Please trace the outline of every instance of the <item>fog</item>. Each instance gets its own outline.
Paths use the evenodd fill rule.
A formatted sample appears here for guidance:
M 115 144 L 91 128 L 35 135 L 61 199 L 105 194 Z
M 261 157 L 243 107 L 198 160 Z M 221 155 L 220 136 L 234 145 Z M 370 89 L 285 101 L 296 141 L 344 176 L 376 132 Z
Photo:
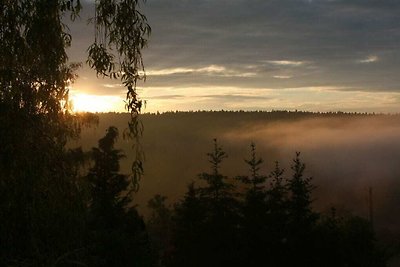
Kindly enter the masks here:
M 342 213 L 350 212 L 365 217 L 369 216 L 368 191 L 372 187 L 373 213 L 375 226 L 399 232 L 400 218 L 396 209 L 400 203 L 400 116 L 376 116 L 335 114 L 327 115 L 292 113 L 233 113 L 227 112 L 203 113 L 187 113 L 152 115 L 146 115 L 142 117 L 145 127 L 143 146 L 146 154 L 145 174 L 141 181 L 140 190 L 134 198 L 139 209 L 146 215 L 146 203 L 155 194 L 167 195 L 171 203 L 182 197 L 190 181 L 197 181 L 197 174 L 209 170 L 206 153 L 212 150 L 212 139 L 217 138 L 219 143 L 228 154 L 228 158 L 223 162 L 221 171 L 230 177 L 247 174 L 247 168 L 243 160 L 249 157 L 250 142 L 255 142 L 258 154 L 264 159 L 262 174 L 269 174 L 276 160 L 284 167 L 287 178 L 291 175 L 290 165 L 296 151 L 300 151 L 302 160 L 306 163 L 306 175 L 313 177 L 313 182 L 316 187 L 313 195 L 315 208 L 322 211 L 329 210 L 333 205 Z M 91 148 L 104 133 L 107 126 L 114 125 L 122 131 L 126 126 L 128 114 L 101 114 L 98 127 L 83 129 L 81 143 L 85 149 Z M 130 165 L 132 161 L 130 143 L 120 138 L 118 145 L 128 156 L 122 163 L 122 172 L 129 173 Z
M 331 205 L 351 211 L 359 215 L 367 217 L 369 208 L 368 199 L 368 191 L 371 186 L 374 214 L 374 219 L 377 225 L 393 228 L 397 227 L 400 221 L 397 215 L 397 208 L 400 203 L 400 138 L 400 124 L 391 117 L 363 117 L 361 118 L 339 118 L 309 119 L 293 122 L 277 122 L 266 125 L 262 124 L 251 124 L 226 133 L 223 137 L 232 142 L 236 140 L 239 144 L 253 139 L 258 145 L 261 154 L 268 156 L 268 151 L 274 151 L 275 159 L 285 163 L 288 170 L 288 159 L 292 156 L 294 151 L 301 151 L 303 160 L 306 164 L 307 174 L 314 178 L 314 183 L 317 187 L 314 194 L 316 206 L 320 209 L 327 209 Z

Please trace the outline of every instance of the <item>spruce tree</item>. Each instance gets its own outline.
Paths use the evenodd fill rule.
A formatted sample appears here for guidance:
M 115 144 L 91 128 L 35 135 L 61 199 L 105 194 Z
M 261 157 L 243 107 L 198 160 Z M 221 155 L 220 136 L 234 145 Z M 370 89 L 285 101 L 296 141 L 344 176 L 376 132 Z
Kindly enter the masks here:
M 260 175 L 259 172 L 263 162 L 262 158 L 257 158 L 255 144 L 251 142 L 250 158 L 244 160 L 249 168 L 249 175 L 245 176 L 239 176 L 236 178 L 249 187 L 248 187 L 244 195 L 244 199 L 242 207 L 241 230 L 240 236 L 241 242 L 241 249 L 243 264 L 250 266 L 257 266 L 264 261 L 266 240 L 267 240 L 267 231 L 268 227 L 267 222 L 267 211 L 265 188 L 265 182 L 268 176 Z
M 206 182 L 206 186 L 200 189 L 202 196 L 208 198 L 212 199 L 216 202 L 219 202 L 225 198 L 231 197 L 231 193 L 233 186 L 227 182 L 227 177 L 221 174 L 220 170 L 222 161 L 227 158 L 227 154 L 223 150 L 218 144 L 217 139 L 214 139 L 214 146 L 213 151 L 206 154 L 209 158 L 208 160 L 211 165 L 211 173 L 201 173 L 198 177 Z
M 120 150 L 115 149 L 114 146 L 118 136 L 118 129 L 114 127 L 109 127 L 105 136 L 99 140 L 98 148 L 92 148 L 92 156 L 94 161 L 94 165 L 90 170 L 87 176 L 90 186 L 89 226 L 88 261 L 90 265 L 99 266 L 131 266 L 135 265 L 144 266 L 151 266 L 150 249 L 146 231 L 143 220 L 138 214 L 134 207 L 129 206 L 132 201 L 129 188 L 128 176 L 119 173 L 119 161 L 123 156 Z
M 280 167 L 278 160 L 277 162 L 276 160 L 274 169 L 271 172 L 269 176 L 270 181 L 270 185 L 266 193 L 266 199 L 268 210 L 267 222 L 268 228 L 267 238 L 265 244 L 266 251 L 269 256 L 266 260 L 270 266 L 279 266 L 286 255 L 286 248 L 288 236 L 287 228 L 288 224 L 288 189 L 284 177 L 285 170 Z
M 220 170 L 221 163 L 227 156 L 215 138 L 214 143 L 213 152 L 207 153 L 211 167 L 211 173 L 200 173 L 199 179 L 204 180 L 207 184 L 197 188 L 190 186 L 185 198 L 178 206 L 177 211 L 177 233 L 176 237 L 179 245 L 176 252 L 179 256 L 179 266 L 187 266 L 188 264 L 192 266 L 231 266 L 237 263 L 237 259 L 238 253 L 234 252 L 238 250 L 237 230 L 238 226 L 238 203 L 235 197 L 234 186 L 228 182 L 228 177 L 223 175 Z M 193 228 L 193 232 L 189 230 Z M 183 236 L 187 235 L 187 239 Z
M 247 165 L 248 165 L 249 169 L 250 175 L 246 176 L 238 176 L 237 179 L 238 179 L 245 184 L 250 185 L 251 187 L 252 192 L 255 192 L 260 191 L 264 188 L 264 184 L 267 178 L 267 176 L 259 175 L 260 165 L 264 162 L 262 158 L 257 158 L 256 151 L 256 147 L 254 143 L 251 143 L 250 148 L 251 146 L 251 152 L 250 159 L 246 159 L 244 160 Z
M 151 238 L 151 243 L 153 248 L 157 253 L 159 264 L 161 266 L 165 266 L 168 262 L 173 250 L 172 238 L 173 226 L 173 212 L 166 204 L 167 197 L 156 194 L 153 198 L 149 200 L 147 205 L 151 212 L 150 216 L 146 223 L 150 238 Z
M 195 187 L 194 183 L 191 183 L 182 201 L 178 202 L 175 207 L 174 226 L 174 243 L 175 249 L 172 266 L 206 266 L 210 261 L 206 255 L 211 238 L 208 228 L 209 220 L 207 216 L 207 203 L 200 196 L 198 188 Z
M 293 172 L 292 177 L 287 182 L 289 198 L 288 197 L 287 208 L 288 212 L 287 225 L 288 236 L 286 240 L 288 250 L 292 255 L 293 257 L 289 259 L 288 265 L 294 264 L 294 261 L 301 266 L 314 266 L 315 264 L 313 255 L 314 233 L 314 229 L 318 216 L 312 209 L 312 202 L 311 195 L 314 188 L 311 182 L 312 178 L 304 176 L 305 165 L 300 158 L 300 152 L 296 152 L 291 168 Z
M 285 170 L 281 168 L 278 161 L 276 161 L 275 164 L 274 170 L 270 173 L 269 178 L 271 179 L 269 191 L 268 189 L 268 200 L 270 204 L 270 209 L 274 211 L 284 210 L 286 206 L 285 204 L 287 197 L 287 187 L 285 183 L 284 185 L 284 177 L 283 177 Z

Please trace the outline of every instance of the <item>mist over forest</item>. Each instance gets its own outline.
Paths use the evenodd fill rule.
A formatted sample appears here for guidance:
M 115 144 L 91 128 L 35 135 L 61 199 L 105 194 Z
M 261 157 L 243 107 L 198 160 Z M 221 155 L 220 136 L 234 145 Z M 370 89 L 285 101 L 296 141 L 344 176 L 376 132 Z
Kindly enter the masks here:
M 400 203 L 400 138 L 400 115 L 380 115 L 329 113 L 286 112 L 282 111 L 270 112 L 219 112 L 187 112 L 155 114 L 145 114 L 141 116 L 144 126 L 143 146 L 146 156 L 144 166 L 145 174 L 140 183 L 140 189 L 134 198 L 140 212 L 145 216 L 149 213 L 146 207 L 147 201 L 157 194 L 166 195 L 170 204 L 182 198 L 190 181 L 198 182 L 197 175 L 210 169 L 206 154 L 212 149 L 212 141 L 215 137 L 229 156 L 222 164 L 221 172 L 231 178 L 239 174 L 248 175 L 248 167 L 244 162 L 244 158 L 249 158 L 251 141 L 256 144 L 257 154 L 263 158 L 261 173 L 267 175 L 272 171 L 275 161 L 279 162 L 289 176 L 291 163 L 296 151 L 301 152 L 301 156 L 306 165 L 306 174 L 313 177 L 313 184 L 317 186 L 313 194 L 315 208 L 322 212 L 327 211 L 334 205 L 340 213 L 351 213 L 367 218 L 369 214 L 369 188 L 372 188 L 373 212 L 374 223 L 377 229 L 385 229 L 391 232 L 400 232 L 400 217 L 396 209 Z M 80 143 L 86 151 L 96 145 L 97 140 L 102 136 L 108 126 L 114 125 L 123 133 L 130 115 L 113 113 L 99 114 L 99 125 L 83 129 Z M 121 161 L 121 173 L 129 173 L 132 160 L 131 144 L 121 137 L 115 146 L 123 150 L 127 157 Z

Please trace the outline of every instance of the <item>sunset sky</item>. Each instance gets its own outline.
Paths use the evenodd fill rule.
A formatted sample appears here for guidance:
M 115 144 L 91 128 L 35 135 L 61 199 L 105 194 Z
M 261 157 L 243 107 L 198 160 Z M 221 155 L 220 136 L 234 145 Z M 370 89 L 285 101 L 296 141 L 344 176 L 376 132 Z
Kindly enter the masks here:
M 147 100 L 146 112 L 177 110 L 275 110 L 280 109 L 318 111 L 400 112 L 400 1 L 396 0 L 148 0 L 141 8 L 147 16 L 152 29 L 148 48 L 144 52 L 144 61 L 146 68 L 147 82 L 139 84 L 140 97 Z M 95 73 L 84 66 L 78 73 L 80 77 L 71 90 L 78 109 L 88 109 L 92 111 L 124 111 L 125 90 L 115 81 L 108 79 L 97 79 Z M 73 37 L 73 45 L 68 51 L 71 61 L 85 62 L 87 47 L 93 39 L 93 26 L 86 26 L 87 17 L 93 16 L 93 1 L 83 0 L 84 8 L 80 18 L 70 26 Z

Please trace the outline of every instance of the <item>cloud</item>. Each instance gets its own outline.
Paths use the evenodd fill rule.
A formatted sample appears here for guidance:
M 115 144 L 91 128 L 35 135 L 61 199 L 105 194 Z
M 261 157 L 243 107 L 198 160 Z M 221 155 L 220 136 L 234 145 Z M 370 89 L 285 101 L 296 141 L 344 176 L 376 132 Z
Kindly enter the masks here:
M 177 99 L 181 99 L 185 97 L 184 95 L 156 95 L 154 96 L 147 96 L 146 99 L 158 99 L 163 100 L 167 99 L 165 100 Z
M 257 74 L 253 72 L 243 72 L 235 70 L 228 70 L 226 67 L 218 65 L 210 65 L 205 67 L 193 68 L 186 67 L 171 68 L 151 70 L 151 69 L 146 72 L 148 76 L 165 76 L 169 75 L 190 74 L 197 74 L 195 75 L 203 74 L 216 76 L 229 77 L 252 77 Z
M 400 10 L 400 1 L 390 0 L 317 0 L 311 1 L 301 0 L 288 0 L 270 1 L 248 0 L 215 1 L 203 0 L 178 0 L 172 5 L 166 0 L 153 0 L 141 6 L 153 29 L 148 48 L 142 51 L 148 76 L 145 87 L 154 87 L 188 88 L 197 87 L 240 87 L 244 90 L 265 87 L 277 89 L 304 87 L 332 86 L 371 92 L 399 92 L 400 77 L 397 72 L 400 67 L 400 21 L 398 17 Z M 92 11 L 85 6 L 83 12 L 81 21 L 71 28 L 74 43 L 80 46 L 69 49 L 70 59 L 85 61 L 86 54 L 81 53 L 93 39 L 91 26 L 86 26 L 86 16 L 93 16 Z M 105 94 L 104 81 L 92 79 L 93 86 Z M 370 107 L 360 105 L 358 111 L 364 111 Z M 329 101 L 329 94 L 324 94 L 325 102 Z M 90 83 L 86 83 L 83 87 L 88 88 Z
M 222 109 L 243 110 L 284 110 L 329 111 L 341 111 L 352 112 L 359 111 L 360 106 L 366 107 L 361 112 L 385 113 L 390 112 L 394 113 L 399 112 L 400 100 L 400 92 L 385 92 L 367 91 L 360 89 L 341 86 L 320 86 L 277 88 L 263 87 L 265 88 L 249 88 L 221 86 L 211 86 L 205 87 L 198 85 L 190 87 L 149 87 L 139 92 L 143 99 L 150 99 L 154 101 L 148 103 L 148 111 L 185 110 L 218 110 Z M 159 101 L 163 101 L 162 106 Z
M 369 56 L 366 58 L 358 61 L 361 63 L 370 63 L 377 62 L 379 60 L 378 56 L 374 56 L 373 55 Z
M 202 95 L 197 97 L 200 97 L 209 98 L 221 101 L 228 101 L 226 102 L 233 101 L 237 101 L 256 100 L 263 100 L 270 99 L 270 97 L 266 96 L 251 95 L 241 94 L 215 94 L 213 95 Z
M 119 88 L 124 86 L 121 84 L 103 84 L 103 87 L 110 88 Z
M 273 78 L 278 79 L 291 79 L 292 77 L 293 76 L 285 75 L 274 75 Z
M 186 68 L 172 68 L 170 69 L 152 70 L 148 70 L 146 73 L 148 76 L 155 75 L 159 76 L 177 74 L 183 74 L 190 73 L 194 72 L 194 69 Z
M 283 66 L 296 67 L 301 66 L 307 63 L 308 62 L 303 61 L 299 61 L 285 60 L 271 60 L 266 62 L 274 65 Z

